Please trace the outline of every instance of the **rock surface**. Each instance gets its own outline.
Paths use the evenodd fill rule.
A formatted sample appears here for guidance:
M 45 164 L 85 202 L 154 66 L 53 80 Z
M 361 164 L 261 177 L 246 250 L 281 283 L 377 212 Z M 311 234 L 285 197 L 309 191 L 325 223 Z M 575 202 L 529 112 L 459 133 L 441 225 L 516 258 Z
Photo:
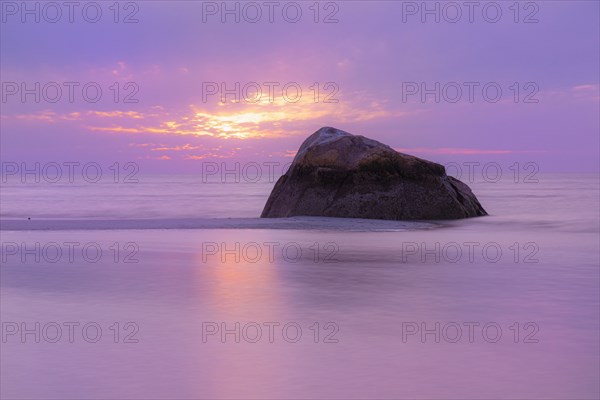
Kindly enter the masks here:
M 261 218 L 301 216 L 315 216 L 396 220 L 420 220 L 455 219 L 488 215 L 468 186 L 455 178 L 446 175 L 445 169 L 442 165 L 399 152 L 377 141 L 329 127 L 323 127 L 304 141 L 287 172 L 276 183 L 262 213 Z

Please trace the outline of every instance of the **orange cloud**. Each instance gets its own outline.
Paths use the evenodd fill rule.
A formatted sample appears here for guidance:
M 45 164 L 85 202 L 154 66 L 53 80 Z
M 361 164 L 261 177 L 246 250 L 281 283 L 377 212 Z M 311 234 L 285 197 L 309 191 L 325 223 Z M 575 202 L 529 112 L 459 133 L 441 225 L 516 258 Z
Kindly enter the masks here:
M 290 125 L 309 122 L 313 125 L 320 125 L 316 121 L 321 120 L 327 124 L 360 122 L 389 117 L 404 117 L 414 112 L 390 110 L 385 103 L 366 100 L 366 96 L 358 96 L 362 99 L 360 105 L 341 100 L 337 103 L 315 102 L 312 96 L 302 96 L 296 103 L 289 102 L 283 97 L 265 98 L 255 103 L 237 102 L 221 103 L 216 109 L 212 110 L 203 105 L 190 105 L 188 109 L 183 111 L 170 111 L 160 107 L 153 107 L 146 112 L 113 110 L 109 111 L 94 110 L 66 115 L 61 115 L 48 111 L 41 113 L 17 116 L 21 119 L 41 120 L 50 123 L 68 119 L 82 121 L 85 127 L 91 131 L 127 134 L 138 134 L 142 133 L 176 135 L 206 136 L 224 139 L 248 139 L 268 137 L 278 137 L 306 133 L 302 131 L 295 131 Z
M 124 117 L 136 119 L 143 119 L 144 115 L 138 112 L 132 111 L 111 111 L 107 112 L 103 111 L 89 111 L 86 115 L 96 116 L 104 118 L 122 118 Z
M 151 151 L 178 151 L 193 150 L 202 148 L 202 146 L 193 146 L 189 144 L 186 144 L 182 146 L 177 146 L 171 147 L 165 146 L 153 148 L 152 147 Z

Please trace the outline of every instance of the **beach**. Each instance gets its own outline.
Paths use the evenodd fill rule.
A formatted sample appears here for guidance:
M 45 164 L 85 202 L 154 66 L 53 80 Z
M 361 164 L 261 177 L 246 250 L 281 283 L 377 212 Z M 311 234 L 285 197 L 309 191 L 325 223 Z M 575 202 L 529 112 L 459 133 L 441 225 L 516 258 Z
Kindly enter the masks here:
M 56 187 L 3 186 L 1 299 L 3 329 L 1 397 L 11 398 L 401 398 L 594 398 L 598 396 L 598 175 L 541 175 L 538 184 L 474 182 L 471 186 L 491 216 L 457 221 L 402 222 L 367 220 L 358 221 L 322 218 L 257 219 L 273 181 L 253 184 L 203 184 L 192 177 L 147 177 L 140 186 L 112 188 L 82 186 Z M 61 206 L 59 199 L 75 199 L 82 208 Z M 166 207 L 166 193 L 155 189 L 169 181 L 171 186 Z M 40 190 L 45 192 L 44 208 L 38 207 Z M 101 200 L 111 191 L 113 198 L 108 204 Z M 235 192 L 235 209 L 228 204 Z

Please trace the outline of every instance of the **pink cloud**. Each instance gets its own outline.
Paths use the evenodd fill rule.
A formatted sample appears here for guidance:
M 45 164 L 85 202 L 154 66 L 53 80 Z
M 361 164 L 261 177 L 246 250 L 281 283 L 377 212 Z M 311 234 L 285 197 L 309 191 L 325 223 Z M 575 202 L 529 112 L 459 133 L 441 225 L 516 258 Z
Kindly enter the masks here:
M 586 84 L 582 85 L 574 86 L 572 89 L 575 91 L 579 91 L 596 90 L 598 89 L 598 85 L 590 84 Z
M 403 153 L 414 154 L 424 154 L 447 155 L 498 155 L 528 153 L 533 153 L 537 151 L 504 150 L 496 149 L 481 149 L 459 148 L 426 148 L 421 147 L 417 148 L 396 148 L 395 150 Z

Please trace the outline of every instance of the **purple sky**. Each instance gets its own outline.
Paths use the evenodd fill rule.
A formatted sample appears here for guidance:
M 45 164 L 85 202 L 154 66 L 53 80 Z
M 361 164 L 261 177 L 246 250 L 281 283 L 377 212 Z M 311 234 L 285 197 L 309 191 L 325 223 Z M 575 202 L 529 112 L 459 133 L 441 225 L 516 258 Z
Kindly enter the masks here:
M 500 2 L 502 15 L 498 23 L 487 22 L 482 14 L 483 1 L 474 11 L 474 22 L 469 24 L 466 7 L 460 21 L 435 23 L 433 15 L 423 24 L 420 14 L 402 16 L 408 2 L 337 1 L 336 23 L 315 23 L 311 2 L 300 2 L 303 13 L 300 23 L 285 22 L 279 5 L 270 24 L 265 13 L 258 23 L 222 21 L 212 15 L 203 23 L 203 3 L 190 1 L 138 1 L 137 24 L 113 23 L 112 2 L 102 2 L 102 19 L 94 24 L 86 22 L 78 9 L 71 24 L 66 14 L 56 23 L 34 22 L 31 15 L 25 23 L 2 1 L 1 46 L 2 115 L 1 156 L 3 161 L 59 161 L 137 161 L 145 172 L 194 172 L 199 162 L 215 160 L 238 161 L 289 160 L 306 136 L 325 125 L 374 138 L 400 150 L 443 163 L 468 161 L 538 163 L 541 172 L 597 172 L 599 156 L 599 47 L 599 1 L 565 1 L 521 2 L 517 24 L 511 2 Z M 203 82 L 224 82 L 228 87 L 257 81 L 266 92 L 265 82 L 278 82 L 273 103 L 221 103 L 215 94 L 203 102 Z M 57 103 L 9 94 L 12 82 L 19 84 L 81 82 L 70 104 L 66 87 Z M 423 103 L 419 94 L 407 95 L 410 83 L 446 86 L 448 97 L 455 97 L 455 82 L 463 88 L 462 98 L 454 104 L 443 97 L 438 104 L 430 94 Z M 81 85 L 96 81 L 104 92 L 97 104 L 83 101 Z M 114 102 L 110 88 L 117 81 L 123 96 L 132 91 L 127 82 L 137 85 L 136 103 Z M 304 94 L 296 104 L 284 101 L 280 87 L 289 82 L 296 82 Z M 499 102 L 485 101 L 481 87 L 491 82 L 503 90 Z M 336 9 L 324 2 L 320 6 L 320 20 Z M 477 82 L 472 103 L 463 82 Z M 338 103 L 321 102 L 334 87 Z M 318 81 L 321 101 L 315 103 L 313 86 Z M 121 9 L 119 19 L 135 9 Z M 540 22 L 522 23 L 528 15 Z M 519 87 L 518 103 L 514 101 L 516 81 Z M 522 102 L 527 98 L 539 101 L 535 103 Z

